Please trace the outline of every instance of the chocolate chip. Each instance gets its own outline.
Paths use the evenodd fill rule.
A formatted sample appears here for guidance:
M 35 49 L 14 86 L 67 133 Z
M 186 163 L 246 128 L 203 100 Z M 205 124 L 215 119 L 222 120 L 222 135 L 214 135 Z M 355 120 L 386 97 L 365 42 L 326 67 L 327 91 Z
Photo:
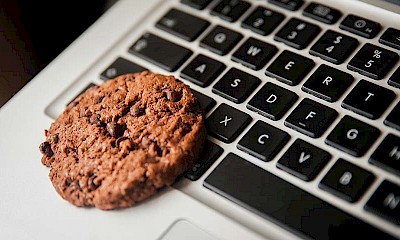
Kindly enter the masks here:
M 130 109 L 130 112 L 132 116 L 137 117 L 138 117 L 144 114 L 145 112 L 143 108 L 141 108 L 137 105 L 133 105 Z
M 100 186 L 97 184 L 95 184 L 99 181 L 96 181 L 97 176 L 93 174 L 92 173 L 88 179 L 88 185 L 89 189 L 93 191 L 94 190 L 95 190 Z
M 45 141 L 46 142 L 41 143 L 39 147 L 40 152 L 46 156 L 47 157 L 52 157 L 54 153 L 53 152 L 51 148 L 51 146 L 49 142 Z
M 104 97 L 105 96 L 96 96 L 93 100 L 94 103 L 97 104 L 101 102 L 102 102 L 102 101 Z
M 125 128 L 121 125 L 114 123 L 107 123 L 106 128 L 109 133 L 112 137 L 118 137 L 122 135 L 123 135 L 124 129 Z
M 54 144 L 57 144 L 59 140 L 59 135 L 57 134 L 53 136 L 53 140 Z
M 118 147 L 121 142 L 130 138 L 123 136 L 118 138 L 115 140 L 115 146 Z
M 96 125 L 100 127 L 104 127 L 105 124 L 100 121 L 100 116 L 98 114 L 94 114 L 89 118 L 89 122 Z
M 166 89 L 165 91 L 164 89 L 164 93 L 166 94 L 167 99 L 173 102 L 175 102 L 179 101 L 181 97 L 180 93 L 176 92 L 176 91 L 168 89 Z

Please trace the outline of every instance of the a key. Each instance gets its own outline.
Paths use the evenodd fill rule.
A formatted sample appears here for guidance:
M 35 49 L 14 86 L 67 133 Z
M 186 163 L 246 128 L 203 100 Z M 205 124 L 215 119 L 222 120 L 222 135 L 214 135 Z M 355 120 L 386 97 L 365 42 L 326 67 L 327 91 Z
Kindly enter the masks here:
M 349 154 L 354 156 L 359 157 L 365 154 L 376 140 L 380 134 L 380 131 L 376 128 L 372 126 L 354 118 L 346 115 L 340 121 L 335 127 L 325 140 L 325 143 Z
M 317 25 L 306 22 L 302 20 L 296 18 L 292 18 L 283 26 L 275 36 L 274 40 L 285 43 L 287 45 L 293 47 L 297 49 L 303 49 L 307 47 L 310 43 L 318 34 L 322 30 Z
M 375 178 L 373 174 L 349 162 L 339 158 L 333 166 L 321 181 L 319 184 L 319 187 L 347 201 L 351 202 L 355 202 L 359 200 L 359 199 L 371 185 Z
M 235 68 L 231 68 L 228 72 L 227 71 L 223 77 L 213 86 L 212 91 L 213 92 L 227 99 L 236 103 L 240 103 L 244 101 L 254 90 L 262 81 L 258 78 Z
M 191 179 L 189 180 L 195 181 L 199 179 L 210 167 L 218 158 L 223 152 L 223 150 L 221 147 L 214 143 L 207 139 L 204 145 L 203 150 L 199 157 L 197 162 L 185 173 L 186 178 Z
M 247 41 L 242 44 L 237 51 L 233 53 L 232 58 L 233 61 L 241 63 L 241 64 L 254 70 L 258 70 L 265 66 L 266 63 L 275 55 L 278 50 L 275 46 L 258 40 L 250 37 Z
M 399 88 L 400 88 L 400 67 L 398 67 L 396 71 L 392 74 L 388 81 L 388 84 L 394 87 Z
M 251 6 L 249 2 L 238 0 L 222 0 L 210 11 L 211 15 L 214 15 L 220 17 L 220 18 L 230 22 L 234 22 Z
M 289 127 L 304 134 L 313 138 L 317 138 L 320 137 L 336 118 L 338 114 L 335 110 L 326 106 L 306 98 L 302 100 L 299 104 L 290 114 L 286 119 L 284 124 Z
M 204 181 L 204 186 L 231 201 L 269 221 L 272 221 L 284 229 L 288 229 L 296 234 L 301 238 L 310 239 L 348 239 L 351 232 L 357 233 L 357 238 L 364 239 L 396 239 L 371 225 L 318 198 L 298 187 L 259 167 L 232 153 L 229 153 Z
M 209 112 L 216 104 L 216 101 L 212 98 L 197 91 L 193 89 L 191 89 L 191 91 L 195 96 L 197 99 L 199 103 L 200 107 L 204 109 L 205 113 Z
M 276 28 L 284 19 L 284 15 L 275 11 L 262 7 L 258 6 L 242 23 L 241 26 L 244 28 L 249 29 L 254 32 L 258 34 L 264 35 L 264 36 L 269 34 L 276 29 Z
M 351 75 L 347 73 L 323 64 L 318 67 L 318 68 L 302 86 L 302 90 L 313 95 L 325 100 L 329 102 L 334 102 L 338 100 L 341 95 L 345 92 L 355 79 Z
M 203 87 L 207 87 L 210 83 L 218 77 L 226 67 L 226 65 L 218 61 L 201 54 L 195 57 L 182 71 L 180 75 L 183 78 Z
M 384 121 L 384 124 L 388 126 L 398 130 L 400 131 L 400 101 L 393 109 L 389 114 Z
M 390 47 L 400 50 L 400 30 L 398 29 L 392 28 L 388 28 L 379 39 L 379 42 Z
M 181 11 L 176 9 L 171 9 L 156 23 L 156 27 L 170 33 L 187 41 L 192 41 L 196 39 L 210 24 L 208 21 Z
M 356 39 L 340 33 L 331 30 L 327 30 L 317 42 L 312 46 L 310 50 L 310 54 L 320 57 L 320 58 L 335 64 L 340 64 L 344 62 L 356 48 L 359 43 Z
M 297 94 L 290 91 L 277 85 L 267 82 L 254 96 L 247 104 L 247 108 L 275 121 L 279 120 L 294 104 L 298 98 Z
M 133 73 L 140 72 L 145 70 L 147 69 L 137 64 L 120 57 L 119 57 L 108 67 L 100 75 L 101 79 L 106 80 L 117 77 L 118 76 L 129 73 Z
M 201 40 L 200 45 L 200 46 L 220 55 L 224 55 L 228 53 L 243 37 L 243 35 L 239 33 L 221 26 L 217 26 L 210 32 L 209 32 L 207 36 Z
M 277 167 L 305 181 L 309 181 L 313 180 L 326 165 L 329 161 L 331 159 L 331 155 L 327 152 L 315 146 L 300 139 L 296 139 L 296 140 L 279 160 L 277 163 Z
M 316 2 L 312 2 L 303 10 L 303 15 L 327 24 L 335 24 L 342 15 L 341 12 L 336 9 L 333 8 L 322 4 L 314 3 Z
M 212 1 L 213 0 L 181 0 L 182 3 L 187 5 L 191 7 L 196 9 L 201 10 L 207 7 Z
M 192 51 L 188 49 L 162 38 L 150 33 L 146 33 L 141 37 L 130 47 L 129 52 L 139 57 L 156 65 L 165 70 L 170 72 L 174 71 L 179 67 L 192 55 Z
M 396 96 L 394 92 L 390 90 L 375 84 L 369 82 L 365 80 L 360 80 L 358 83 L 346 97 L 342 103 L 342 107 L 348 109 L 368 118 L 373 119 L 379 118 L 382 114 L 389 106 Z
M 396 53 L 377 46 L 367 42 L 351 60 L 347 66 L 347 68 L 353 71 L 359 72 L 361 74 L 377 80 L 384 78 L 385 76 L 391 69 L 399 59 L 399 55 Z
M 209 134 L 226 143 L 230 143 L 234 141 L 237 137 L 247 126 L 251 122 L 252 118 L 247 114 L 240 111 L 224 103 L 220 104 L 215 111 L 206 119 L 206 126 Z
M 302 0 L 268 0 L 268 2 L 269 2 L 280 7 L 284 8 L 288 10 L 294 11 L 298 9 L 303 5 L 304 1 Z
M 254 124 L 251 128 L 241 139 L 237 145 L 237 148 L 263 161 L 271 161 L 282 148 L 286 145 L 290 138 L 290 135 L 283 131 L 266 123 L 259 120 Z
M 400 225 L 400 186 L 393 183 L 387 180 L 384 180 L 372 196 L 365 205 L 365 209 L 378 215 L 389 221 L 393 222 L 395 224 Z
M 378 23 L 355 15 L 349 14 L 341 23 L 339 27 L 342 29 L 363 37 L 371 39 L 375 37 L 379 32 L 381 29 L 381 25 Z
M 289 85 L 293 86 L 299 84 L 315 65 L 314 61 L 310 59 L 289 51 L 284 50 L 266 70 L 265 74 L 269 76 L 273 77 Z
M 390 133 L 385 138 L 371 156 L 369 160 L 370 163 L 378 166 L 387 170 L 400 176 L 400 137 Z

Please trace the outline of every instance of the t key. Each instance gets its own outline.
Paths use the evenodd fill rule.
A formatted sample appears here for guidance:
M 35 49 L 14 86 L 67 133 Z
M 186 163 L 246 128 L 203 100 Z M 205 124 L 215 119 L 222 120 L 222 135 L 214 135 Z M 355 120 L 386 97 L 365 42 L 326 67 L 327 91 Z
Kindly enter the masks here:
M 399 60 L 399 55 L 396 53 L 377 46 L 369 43 L 366 43 L 362 48 L 351 60 L 347 66 L 347 68 L 353 71 L 359 72 L 361 74 L 377 80 L 384 78 L 385 76 L 395 64 Z
M 389 106 L 396 96 L 394 92 L 390 90 L 369 82 L 365 80 L 361 80 L 352 90 L 348 96 L 343 100 L 342 107 L 346 108 L 366 117 L 373 119 L 379 118 L 382 114 Z

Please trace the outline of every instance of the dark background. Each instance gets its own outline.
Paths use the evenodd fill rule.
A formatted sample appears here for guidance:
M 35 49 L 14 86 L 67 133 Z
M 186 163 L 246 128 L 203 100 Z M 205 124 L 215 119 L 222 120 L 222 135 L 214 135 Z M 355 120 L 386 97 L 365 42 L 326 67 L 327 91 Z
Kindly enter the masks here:
M 17 0 L 0 0 L 0 107 L 5 103 L 21 88 L 41 70 L 48 64 L 81 34 L 107 10 L 111 6 L 117 1 L 115 0 L 51 1 Z

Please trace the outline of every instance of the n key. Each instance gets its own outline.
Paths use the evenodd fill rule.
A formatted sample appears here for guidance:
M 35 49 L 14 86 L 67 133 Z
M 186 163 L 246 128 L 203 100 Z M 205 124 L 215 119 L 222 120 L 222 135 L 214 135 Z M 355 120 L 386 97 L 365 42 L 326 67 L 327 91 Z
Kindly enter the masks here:
M 389 106 L 396 96 L 394 92 L 390 90 L 364 80 L 361 80 L 344 100 L 341 106 L 355 112 L 368 118 L 375 119 L 379 118 L 382 114 Z

